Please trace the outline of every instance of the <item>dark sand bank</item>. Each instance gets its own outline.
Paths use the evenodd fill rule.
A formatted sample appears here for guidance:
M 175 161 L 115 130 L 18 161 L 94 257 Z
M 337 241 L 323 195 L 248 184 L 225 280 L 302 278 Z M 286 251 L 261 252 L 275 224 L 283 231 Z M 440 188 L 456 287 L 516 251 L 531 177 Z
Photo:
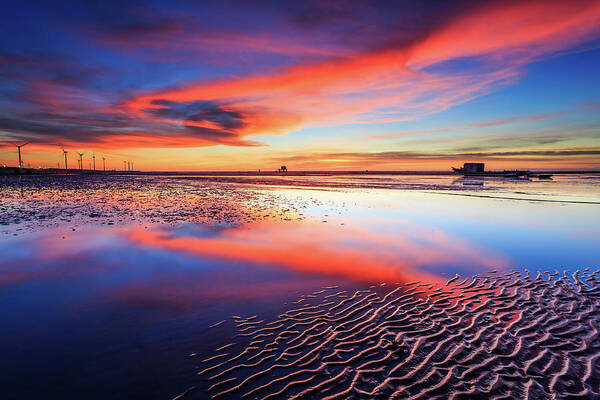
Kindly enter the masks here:
M 255 176 L 129 175 L 78 174 L 74 175 L 0 175 L 0 231 L 12 234 L 57 226 L 116 225 L 131 223 L 152 224 L 187 222 L 204 223 L 243 223 L 272 218 L 289 221 L 304 218 L 302 210 L 320 202 L 305 192 L 294 197 L 283 196 L 279 188 L 326 191 L 337 191 L 393 189 L 397 191 L 423 191 L 474 197 L 488 197 L 515 200 L 598 204 L 598 175 L 564 175 L 553 181 L 533 181 L 491 178 L 473 179 L 431 175 L 409 176 L 379 175 L 276 176 L 260 177 Z M 349 197 L 340 200 L 348 201 Z
M 159 177 L 141 176 L 65 175 L 33 176 L 7 176 L 0 179 L 0 229 L 6 233 L 24 232 L 61 226 L 118 225 L 130 223 L 153 224 L 171 224 L 181 222 L 190 222 L 216 224 L 249 222 L 268 218 L 291 219 L 302 218 L 292 204 L 281 204 L 276 194 L 263 191 L 254 191 L 237 186 L 198 181 L 184 181 Z

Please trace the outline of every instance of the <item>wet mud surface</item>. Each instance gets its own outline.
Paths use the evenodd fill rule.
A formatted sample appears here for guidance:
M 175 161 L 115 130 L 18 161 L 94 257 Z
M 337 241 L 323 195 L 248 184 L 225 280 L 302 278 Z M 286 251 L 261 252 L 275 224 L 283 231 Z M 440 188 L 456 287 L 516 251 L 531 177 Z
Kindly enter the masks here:
M 151 224 L 173 224 L 183 222 L 215 224 L 237 224 L 272 218 L 284 220 L 299 219 L 301 215 L 293 204 L 286 204 L 275 194 L 234 185 L 196 180 L 146 176 L 135 177 L 123 176 L 95 176 L 52 176 L 0 177 L 0 233 L 15 234 L 58 226 L 115 225 L 130 223 Z

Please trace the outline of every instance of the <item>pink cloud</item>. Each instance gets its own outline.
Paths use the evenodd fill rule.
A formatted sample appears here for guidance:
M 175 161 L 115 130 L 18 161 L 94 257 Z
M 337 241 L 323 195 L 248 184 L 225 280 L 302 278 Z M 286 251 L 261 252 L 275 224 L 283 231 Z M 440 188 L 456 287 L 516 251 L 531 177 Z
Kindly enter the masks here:
M 600 6 L 596 1 L 550 2 L 529 1 L 484 5 L 433 30 L 425 37 L 412 43 L 360 52 L 309 64 L 304 64 L 283 68 L 273 73 L 234 78 L 194 82 L 175 88 L 156 91 L 128 100 L 124 106 L 141 118 L 149 118 L 144 110 L 153 109 L 152 101 L 190 102 L 200 100 L 222 102 L 235 109 L 250 111 L 246 125 L 236 131 L 240 136 L 285 133 L 302 127 L 345 123 L 388 122 L 409 119 L 441 111 L 512 83 L 522 75 L 521 68 L 524 64 L 586 41 L 597 35 L 600 18 Z M 462 57 L 484 57 L 484 61 L 459 74 L 446 72 L 442 69 L 430 72 L 429 67 Z

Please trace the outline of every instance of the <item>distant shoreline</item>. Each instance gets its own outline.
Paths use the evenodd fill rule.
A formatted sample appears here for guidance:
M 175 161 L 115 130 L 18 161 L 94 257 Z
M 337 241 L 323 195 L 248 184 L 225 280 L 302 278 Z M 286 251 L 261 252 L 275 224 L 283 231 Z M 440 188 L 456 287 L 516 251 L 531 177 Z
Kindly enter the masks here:
M 285 172 L 271 171 L 157 171 L 122 171 L 114 170 L 102 171 L 96 170 L 62 169 L 52 168 L 46 169 L 24 168 L 20 170 L 16 167 L 0 167 L 0 176 L 23 175 L 112 175 L 118 176 L 122 175 L 183 176 L 317 176 L 322 175 L 326 176 L 337 175 L 446 175 L 458 175 L 451 171 L 442 171 L 438 170 L 426 171 L 422 171 L 399 170 L 395 171 L 385 170 L 339 171 L 289 171 Z M 531 169 L 531 173 L 542 174 L 562 175 L 569 174 L 600 174 L 600 170 L 561 170 Z

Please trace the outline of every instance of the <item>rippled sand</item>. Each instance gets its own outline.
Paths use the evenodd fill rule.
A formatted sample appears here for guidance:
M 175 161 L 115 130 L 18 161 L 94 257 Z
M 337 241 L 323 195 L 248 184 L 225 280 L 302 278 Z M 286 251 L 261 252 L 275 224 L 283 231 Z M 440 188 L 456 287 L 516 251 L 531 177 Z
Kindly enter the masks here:
M 493 272 L 463 280 L 457 275 L 444 285 L 415 282 L 390 287 L 385 285 L 351 293 L 332 287 L 323 288 L 300 298 L 291 309 L 272 321 L 259 320 L 255 317 L 232 316 L 239 332 L 232 342 L 216 350 L 212 356 L 200 360 L 199 379 L 206 380 L 211 398 L 289 399 L 370 399 L 381 398 L 424 399 L 515 399 L 600 398 L 600 343 L 598 330 L 600 295 L 599 273 L 586 270 L 572 274 L 544 272 L 536 274 L 514 272 L 503 275 Z M 203 398 L 205 394 L 191 388 L 178 398 Z

